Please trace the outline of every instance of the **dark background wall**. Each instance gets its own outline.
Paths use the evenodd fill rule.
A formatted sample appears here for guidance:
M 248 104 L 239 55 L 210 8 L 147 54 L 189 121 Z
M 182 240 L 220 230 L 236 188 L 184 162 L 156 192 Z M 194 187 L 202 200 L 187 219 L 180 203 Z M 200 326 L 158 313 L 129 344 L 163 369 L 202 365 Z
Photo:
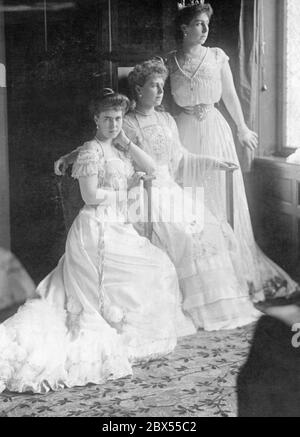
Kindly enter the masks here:
M 25 1 L 19 2 L 11 0 L 6 2 L 5 25 L 7 68 L 9 160 L 10 164 L 11 220 L 12 251 L 18 256 L 34 279 L 38 281 L 55 266 L 64 249 L 65 232 L 62 211 L 53 170 L 53 161 L 92 136 L 93 126 L 88 117 L 87 107 L 90 97 L 102 87 L 110 84 L 111 75 L 118 65 L 131 65 L 155 54 L 163 54 L 175 48 L 172 25 L 177 2 L 173 0 L 111 0 L 112 36 L 112 53 L 109 58 L 109 34 L 107 0 L 77 0 L 72 2 L 74 7 L 67 9 L 52 10 L 58 2 L 48 0 L 47 17 L 40 6 L 43 2 Z M 221 47 L 230 55 L 232 70 L 236 70 L 240 0 L 212 0 L 211 3 L 215 10 L 208 45 Z M 26 10 L 11 8 L 20 4 L 29 6 Z

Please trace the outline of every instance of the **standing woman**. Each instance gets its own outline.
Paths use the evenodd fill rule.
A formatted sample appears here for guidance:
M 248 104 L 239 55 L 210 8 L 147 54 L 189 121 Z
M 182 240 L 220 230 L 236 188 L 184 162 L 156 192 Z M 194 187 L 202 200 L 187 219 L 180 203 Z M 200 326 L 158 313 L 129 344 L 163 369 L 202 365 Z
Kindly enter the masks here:
M 258 139 L 257 134 L 247 127 L 236 91 L 227 56 L 221 48 L 204 47 L 209 31 L 209 26 L 213 11 L 209 4 L 194 2 L 191 6 L 182 7 L 179 11 L 175 22 L 178 50 L 171 54 L 168 61 L 172 96 L 180 109 L 180 114 L 176 119 L 182 144 L 188 151 L 201 155 L 209 155 L 221 160 L 229 161 L 239 164 L 231 129 L 225 119 L 214 105 L 222 99 L 228 111 L 236 124 L 239 139 L 243 146 L 253 150 L 257 149 Z M 256 244 L 254 239 L 242 174 L 239 168 L 234 175 L 234 201 L 235 209 L 234 214 L 235 232 L 243 258 L 243 272 L 253 293 L 260 299 L 269 296 L 288 295 L 296 289 L 296 285 L 286 273 L 263 254 Z M 207 204 L 221 221 L 225 215 L 225 208 L 224 197 L 225 181 L 220 172 L 211 172 L 203 161 L 203 177 Z

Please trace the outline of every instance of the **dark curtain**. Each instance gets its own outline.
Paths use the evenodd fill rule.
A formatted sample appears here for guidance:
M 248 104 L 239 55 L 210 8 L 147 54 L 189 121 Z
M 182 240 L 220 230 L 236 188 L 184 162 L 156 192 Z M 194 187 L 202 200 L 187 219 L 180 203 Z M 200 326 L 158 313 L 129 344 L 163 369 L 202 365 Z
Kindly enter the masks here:
M 263 41 L 263 15 L 262 0 L 241 0 L 241 5 L 239 27 L 239 48 L 238 71 L 238 90 L 246 122 L 249 128 L 258 131 L 257 108 L 259 94 L 260 71 L 263 53 L 263 46 L 261 42 Z M 252 162 L 254 158 L 254 153 L 245 148 L 240 145 L 238 148 L 238 153 L 242 169 L 245 172 L 250 171 Z

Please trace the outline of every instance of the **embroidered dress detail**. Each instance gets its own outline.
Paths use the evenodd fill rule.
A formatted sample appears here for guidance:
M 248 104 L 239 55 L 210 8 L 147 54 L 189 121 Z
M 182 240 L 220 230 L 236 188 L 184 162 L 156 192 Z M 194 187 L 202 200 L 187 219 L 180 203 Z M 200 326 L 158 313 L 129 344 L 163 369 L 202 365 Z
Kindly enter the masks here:
M 198 121 L 202 121 L 205 120 L 209 112 L 213 109 L 214 105 L 199 104 L 191 108 L 183 108 L 183 111 L 188 115 L 193 115 Z

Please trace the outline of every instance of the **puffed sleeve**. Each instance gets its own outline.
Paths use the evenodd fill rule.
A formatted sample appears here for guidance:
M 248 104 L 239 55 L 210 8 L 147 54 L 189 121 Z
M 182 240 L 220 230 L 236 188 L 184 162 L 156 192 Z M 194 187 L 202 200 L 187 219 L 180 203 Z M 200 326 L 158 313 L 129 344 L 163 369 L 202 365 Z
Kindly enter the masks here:
M 104 170 L 102 160 L 102 155 L 101 150 L 99 146 L 93 142 L 88 142 L 83 145 L 80 150 L 77 158 L 73 165 L 72 172 L 72 177 L 76 179 L 80 177 L 86 177 L 94 175 L 98 175 L 103 178 L 104 174 Z
M 224 65 L 224 63 L 228 62 L 230 58 L 227 55 L 221 48 L 215 48 L 215 53 L 217 62 L 221 65 Z

